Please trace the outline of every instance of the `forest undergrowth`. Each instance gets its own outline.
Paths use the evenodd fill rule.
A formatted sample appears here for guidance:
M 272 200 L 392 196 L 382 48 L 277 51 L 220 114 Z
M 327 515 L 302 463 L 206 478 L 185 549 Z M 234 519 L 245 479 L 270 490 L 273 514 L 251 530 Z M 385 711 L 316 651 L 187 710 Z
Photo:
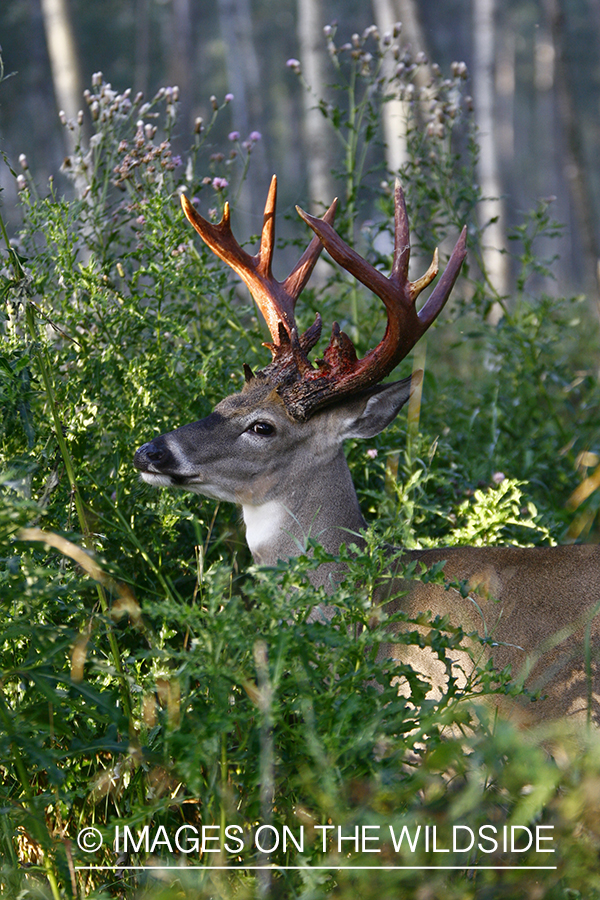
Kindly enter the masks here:
M 415 253 L 422 260 L 468 224 L 470 256 L 450 302 L 418 356 L 425 373 L 422 407 L 368 442 L 351 442 L 347 454 L 369 528 L 365 550 L 344 551 L 348 575 L 333 598 L 335 620 L 327 625 L 309 616 L 325 597 L 310 584 L 310 572 L 324 557 L 319 548 L 270 570 L 253 567 L 235 508 L 142 484 L 131 463 L 135 448 L 153 436 L 206 415 L 221 398 L 243 386 L 243 365 L 265 366 L 265 330 L 253 305 L 191 231 L 179 206 L 182 191 L 208 217 L 218 221 L 227 198 L 233 210 L 260 134 L 231 135 L 227 148 L 214 146 L 210 130 L 230 96 L 214 101 L 212 122 L 197 122 L 187 157 L 176 156 L 170 144 L 177 126 L 178 89 L 165 88 L 149 101 L 116 90 L 97 72 L 78 121 L 66 122 L 77 146 L 51 184 L 38 185 L 26 159 L 4 161 L 17 179 L 21 228 L 13 237 L 2 227 L 0 337 L 0 887 L 6 898 L 151 897 L 260 897 L 571 898 L 600 896 L 598 798 L 600 746 L 596 735 L 563 727 L 523 733 L 491 715 L 486 694 L 519 694 L 510 674 L 484 665 L 461 687 L 450 661 L 467 636 L 441 619 L 404 620 L 398 642 L 430 645 L 449 671 L 448 687 L 436 701 L 411 668 L 377 660 L 392 618 L 372 622 L 372 588 L 385 574 L 387 545 L 410 547 L 597 541 L 600 532 L 598 330 L 588 299 L 545 294 L 552 263 L 536 253 L 540 237 L 561 233 L 543 201 L 512 235 L 514 287 L 510 297 L 498 297 L 486 277 L 477 222 L 476 139 L 465 99 L 466 71 L 458 64 L 447 79 L 436 67 L 426 96 L 414 87 L 415 61 L 408 58 L 390 77 L 382 59 L 394 50 L 369 29 L 352 48 L 337 47 L 333 29 L 327 34 L 338 103 L 321 103 L 324 118 L 341 138 L 339 232 L 377 265 L 390 270 L 394 175 L 385 171 L 380 139 L 381 105 L 393 90 L 409 101 L 408 161 L 400 176 L 406 194 Z M 383 328 L 384 308 L 330 263 L 325 287 L 306 289 L 297 307 L 300 328 L 320 315 L 347 328 L 362 355 Z M 299 254 L 309 238 L 298 220 L 296 238 L 281 253 Z M 494 302 L 504 310 L 497 327 L 487 320 Z M 407 696 L 397 695 L 398 677 L 408 684 Z

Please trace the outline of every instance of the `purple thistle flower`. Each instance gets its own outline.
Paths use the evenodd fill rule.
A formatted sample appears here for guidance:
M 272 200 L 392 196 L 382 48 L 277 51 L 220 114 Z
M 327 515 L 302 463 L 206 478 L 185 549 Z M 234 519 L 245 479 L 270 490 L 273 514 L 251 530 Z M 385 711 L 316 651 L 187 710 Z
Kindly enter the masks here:
M 237 131 L 231 131 L 228 136 L 228 140 L 234 142 L 239 140 L 240 136 L 239 132 Z
M 212 181 L 212 185 L 215 190 L 221 190 L 227 188 L 229 183 L 225 178 L 219 177 L 215 177 Z
M 252 131 L 249 136 L 249 140 L 253 142 L 257 142 L 261 140 L 263 138 L 262 137 L 261 133 L 257 131 Z

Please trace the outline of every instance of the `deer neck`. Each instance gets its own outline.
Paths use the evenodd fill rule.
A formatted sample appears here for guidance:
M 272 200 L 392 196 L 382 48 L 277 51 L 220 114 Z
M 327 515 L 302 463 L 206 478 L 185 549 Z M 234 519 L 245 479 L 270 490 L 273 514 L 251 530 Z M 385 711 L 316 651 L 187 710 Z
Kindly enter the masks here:
M 309 537 L 315 540 L 329 552 L 337 554 L 344 543 L 359 540 L 359 532 L 365 525 L 347 463 L 342 450 L 324 466 L 287 478 L 285 491 L 266 497 L 259 502 L 243 503 L 242 509 L 246 530 L 246 539 L 255 563 L 274 566 L 278 561 L 299 555 L 305 551 Z

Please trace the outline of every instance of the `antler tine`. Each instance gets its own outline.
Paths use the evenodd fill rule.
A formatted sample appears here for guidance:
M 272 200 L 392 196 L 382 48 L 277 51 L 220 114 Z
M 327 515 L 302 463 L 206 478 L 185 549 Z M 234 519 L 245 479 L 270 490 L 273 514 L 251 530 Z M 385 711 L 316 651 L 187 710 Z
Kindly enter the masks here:
M 318 238 L 313 239 L 292 272 L 282 284 L 272 276 L 271 268 L 275 239 L 275 212 L 277 189 L 277 178 L 273 175 L 265 205 L 259 252 L 253 257 L 239 245 L 231 230 L 229 203 L 225 203 L 222 219 L 217 225 L 210 223 L 197 212 L 185 195 L 181 197 L 182 207 L 188 220 L 213 252 L 235 271 L 250 290 L 266 322 L 274 343 L 269 345 L 275 357 L 282 346 L 282 325 L 288 342 L 298 343 L 294 311 L 297 298 L 307 281 L 322 250 L 322 245 Z M 314 325 L 307 333 L 306 339 L 300 338 L 300 343 L 306 353 L 319 337 Z M 328 223 L 332 222 L 335 209 L 335 201 L 324 216 Z
M 439 314 L 446 302 L 456 281 L 467 252 L 467 226 L 464 226 L 440 280 L 418 314 L 419 319 L 426 330 Z
M 265 204 L 259 251 L 256 257 L 257 270 L 263 277 L 270 278 L 272 273 L 271 269 L 275 240 L 275 214 L 277 194 L 277 178 L 273 174 Z
M 294 303 L 308 282 L 321 252 L 323 248 L 323 244 L 317 235 L 315 235 L 293 270 L 283 283 L 283 288 L 294 298 Z M 334 219 L 338 201 L 336 197 L 321 219 L 317 220 L 331 225 Z

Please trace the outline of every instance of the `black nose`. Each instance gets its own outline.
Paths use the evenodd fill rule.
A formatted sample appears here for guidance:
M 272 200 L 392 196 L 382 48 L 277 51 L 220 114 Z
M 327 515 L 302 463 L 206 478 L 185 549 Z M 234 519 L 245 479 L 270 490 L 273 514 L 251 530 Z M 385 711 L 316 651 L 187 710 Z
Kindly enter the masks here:
M 156 466 L 163 462 L 168 455 L 168 450 L 164 445 L 162 446 L 156 442 L 152 441 L 145 444 L 136 451 L 133 462 L 135 467 L 142 471 L 146 471 L 150 464 Z

